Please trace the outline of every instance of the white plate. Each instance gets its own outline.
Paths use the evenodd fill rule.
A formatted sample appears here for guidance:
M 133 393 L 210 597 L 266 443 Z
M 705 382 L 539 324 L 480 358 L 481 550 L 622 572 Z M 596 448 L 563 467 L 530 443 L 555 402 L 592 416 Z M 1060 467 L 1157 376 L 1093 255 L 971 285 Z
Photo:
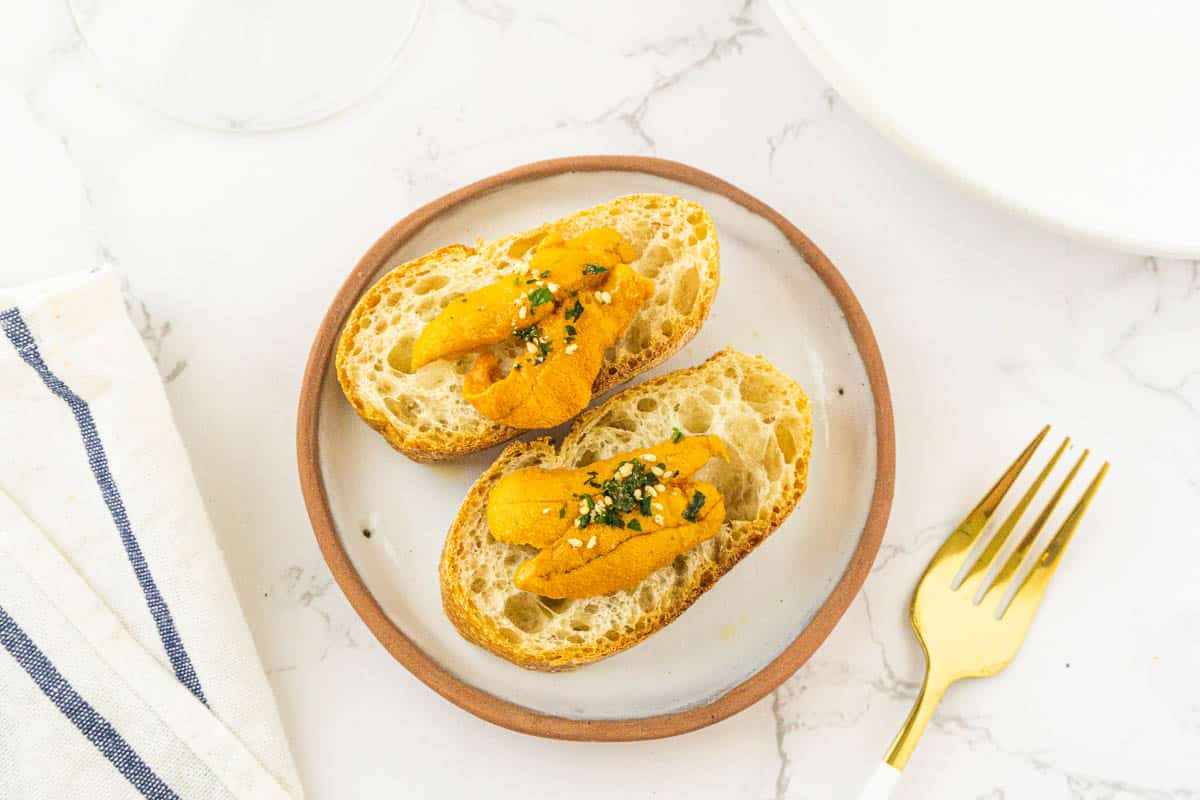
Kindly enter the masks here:
M 781 528 L 674 623 L 645 642 L 614 657 L 571 673 L 546 674 L 524 671 L 465 641 L 442 613 L 437 570 L 443 538 L 467 490 L 497 451 L 439 465 L 420 465 L 401 456 L 357 417 L 343 396 L 329 362 L 309 365 L 312 381 L 321 380 L 317 405 L 319 468 L 337 538 L 362 582 L 391 622 L 437 665 L 464 683 L 524 709 L 568 719 L 625 720 L 675 713 L 707 704 L 762 670 L 796 640 L 841 580 L 862 540 L 871 508 L 885 498 L 877 529 L 882 532 L 891 487 L 891 415 L 881 368 L 885 432 L 877 440 L 877 408 L 867 370 L 844 311 L 827 286 L 775 224 L 725 196 L 674 180 L 635 171 L 572 172 L 503 185 L 441 213 L 387 258 L 385 266 L 361 285 L 369 285 L 388 268 L 446 244 L 500 236 L 630 192 L 657 192 L 679 195 L 703 204 L 713 215 L 721 247 L 721 285 L 708 322 L 694 341 L 652 374 L 697 364 L 726 345 L 764 355 L 803 385 L 813 402 L 815 435 L 807 496 Z M 886 487 L 876 488 L 881 438 L 885 443 Z M 352 601 L 357 595 L 330 561 Z M 859 585 L 845 587 L 847 604 Z M 305 489 L 311 513 L 315 498 Z M 871 547 L 862 574 L 875 554 Z M 321 358 L 319 337 L 313 359 Z
M 1196 42 L 1200 5 L 1192 0 L 1133 2 L 1126 0 L 1012 0 L 1000 4 L 947 0 L 772 0 L 778 16 L 812 61 L 844 98 L 881 130 L 910 151 L 999 202 L 1056 227 L 1137 252 L 1200 257 L 1200 199 L 1200 49 Z

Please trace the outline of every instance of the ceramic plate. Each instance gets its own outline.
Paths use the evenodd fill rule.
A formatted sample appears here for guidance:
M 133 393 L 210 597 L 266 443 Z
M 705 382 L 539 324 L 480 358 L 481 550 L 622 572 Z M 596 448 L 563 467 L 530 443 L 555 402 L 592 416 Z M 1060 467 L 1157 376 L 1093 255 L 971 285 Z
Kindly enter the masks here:
M 1140 253 L 1200 257 L 1200 225 L 1196 224 L 1196 188 L 1200 182 L 1200 50 L 1195 41 L 1200 5 L 1191 0 L 1138 3 L 1125 0 L 1010 0 L 1001 4 L 951 0 L 771 0 L 781 20 L 817 68 L 855 109 L 905 148 L 1004 205 L 1057 227 Z
M 334 301 L 315 342 L 304 381 L 299 414 L 299 464 L 306 502 L 322 550 L 338 583 L 373 632 L 397 659 L 443 696 L 487 720 L 529 733 L 566 738 L 633 739 L 670 735 L 699 727 L 734 713 L 770 691 L 803 663 L 828 634 L 862 584 L 880 544 L 890 503 L 894 464 L 891 408 L 881 359 L 865 316 L 843 279 L 818 249 L 772 209 L 715 177 L 673 162 L 633 157 L 583 157 L 536 163 L 482 181 L 425 206 L 396 225 L 365 255 Z M 721 246 L 721 285 L 709 319 L 697 338 L 650 375 L 694 365 L 727 345 L 764 355 L 803 385 L 813 402 L 815 435 L 807 494 L 785 524 L 671 625 L 638 646 L 575 672 L 551 674 L 524 671 L 464 641 L 442 613 L 437 570 L 443 538 L 467 490 L 498 451 L 439 465 L 418 465 L 395 452 L 357 417 L 341 393 L 331 365 L 336 339 L 353 304 L 387 269 L 445 244 L 497 237 L 635 191 L 675 194 L 700 203 L 712 212 Z

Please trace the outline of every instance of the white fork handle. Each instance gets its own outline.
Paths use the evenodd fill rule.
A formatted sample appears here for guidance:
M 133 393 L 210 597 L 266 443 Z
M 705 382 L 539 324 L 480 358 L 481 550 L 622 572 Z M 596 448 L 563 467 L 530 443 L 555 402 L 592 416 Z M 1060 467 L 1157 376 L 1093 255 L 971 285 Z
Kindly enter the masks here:
M 859 800 L 888 800 L 891 796 L 900 776 L 901 772 L 886 762 L 881 762 L 873 775 L 860 794 Z

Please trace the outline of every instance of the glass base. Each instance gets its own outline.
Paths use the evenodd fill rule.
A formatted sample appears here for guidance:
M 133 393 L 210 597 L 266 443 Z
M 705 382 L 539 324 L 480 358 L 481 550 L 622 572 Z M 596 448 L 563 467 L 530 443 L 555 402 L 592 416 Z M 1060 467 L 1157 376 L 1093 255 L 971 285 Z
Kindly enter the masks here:
M 263 131 L 294 127 L 329 117 L 371 94 L 392 74 L 420 16 L 425 0 L 67 0 L 77 27 L 100 64 L 116 83 L 144 103 L 173 118 L 204 127 L 236 131 Z

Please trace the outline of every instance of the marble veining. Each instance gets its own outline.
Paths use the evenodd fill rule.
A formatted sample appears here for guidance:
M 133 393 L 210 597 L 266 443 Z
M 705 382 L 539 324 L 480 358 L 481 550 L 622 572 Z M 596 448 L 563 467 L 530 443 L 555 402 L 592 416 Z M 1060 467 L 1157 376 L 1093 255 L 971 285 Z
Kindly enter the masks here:
M 900 800 L 1012 799 L 1183 800 L 1200 796 L 1200 542 L 1200 263 L 1117 253 L 1064 238 L 970 196 L 904 155 L 853 113 L 801 56 L 764 2 L 721 0 L 669 5 L 617 0 L 598 14 L 579 3 L 430 2 L 394 79 L 370 100 L 320 124 L 273 134 L 216 133 L 175 123 L 132 101 L 100 70 L 62 6 L 18 0 L 0 25 L 1 209 L 12 222 L 0 282 L 11 284 L 107 262 L 126 275 L 129 314 L 157 362 L 311 797 L 464 796 L 486 782 L 490 798 L 560 795 L 769 799 L 854 798 L 904 717 L 922 679 L 923 659 L 905 617 L 911 589 L 940 540 L 1034 429 L 1048 421 L 1114 462 L 1112 476 L 1066 560 L 1019 659 L 999 677 L 952 688 L 899 786 Z M 870 315 L 888 367 L 896 413 L 899 479 L 890 528 L 866 587 L 811 662 L 759 704 L 717 726 L 671 740 L 607 746 L 537 740 L 485 725 L 437 697 L 379 648 L 333 582 L 311 536 L 294 475 L 294 410 L 300 374 L 317 321 L 349 268 L 381 231 L 408 211 L 459 185 L 526 161 L 583 152 L 647 153 L 689 162 L 738 184 L 794 220 L 840 267 Z

